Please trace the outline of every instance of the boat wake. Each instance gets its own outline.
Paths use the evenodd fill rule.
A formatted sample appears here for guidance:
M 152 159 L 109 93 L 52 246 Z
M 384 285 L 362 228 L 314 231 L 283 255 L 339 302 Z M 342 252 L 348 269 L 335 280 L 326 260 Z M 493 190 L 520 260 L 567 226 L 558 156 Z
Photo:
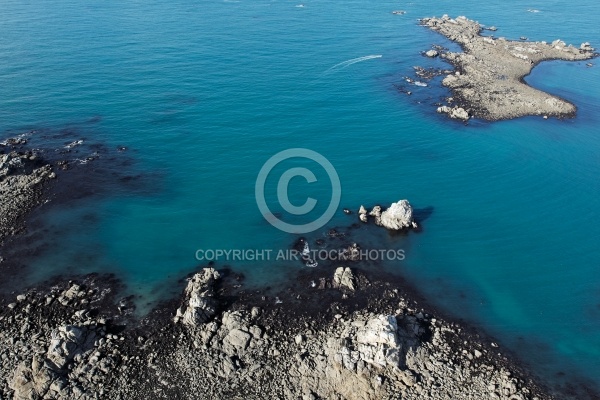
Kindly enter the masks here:
M 346 68 L 351 65 L 372 59 L 380 58 L 383 56 L 381 55 L 369 55 L 367 56 L 361 57 L 348 60 L 344 61 L 333 66 L 324 72 L 325 74 Z

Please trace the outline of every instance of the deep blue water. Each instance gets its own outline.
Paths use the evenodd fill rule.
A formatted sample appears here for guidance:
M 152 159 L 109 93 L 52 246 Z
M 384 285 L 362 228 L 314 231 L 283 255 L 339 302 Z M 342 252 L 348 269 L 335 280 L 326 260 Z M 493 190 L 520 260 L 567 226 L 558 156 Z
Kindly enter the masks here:
M 434 207 L 422 234 L 382 239 L 382 245 L 406 249 L 406 260 L 384 266 L 405 276 L 441 307 L 460 312 L 531 362 L 537 371 L 548 376 L 567 369 L 599 383 L 600 369 L 600 215 L 598 197 L 600 193 L 600 67 L 587 68 L 584 63 L 547 62 L 537 67 L 526 81 L 574 102 L 579 109 L 576 119 L 564 121 L 527 118 L 490 124 L 474 120 L 467 126 L 437 116 L 433 103 L 445 92 L 434 85 L 422 88 L 410 86 L 412 97 L 399 93 L 393 85 L 402 85 L 414 66 L 442 66 L 443 62 L 419 56 L 434 43 L 452 45 L 439 36 L 417 25 L 417 18 L 441 14 L 463 15 L 500 28 L 496 35 L 550 41 L 558 38 L 578 45 L 585 40 L 600 47 L 600 4 L 577 0 L 566 7 L 558 1 L 483 3 L 478 1 L 409 3 L 352 1 L 340 3 L 307 0 L 302 9 L 289 1 L 49 2 L 4 0 L 0 6 L 0 131 L 73 128 L 87 141 L 128 147 L 138 170 L 155 173 L 157 188 L 151 195 L 115 190 L 111 195 L 53 211 L 45 221 L 57 233 L 49 239 L 53 249 L 31 260 L 30 284 L 62 272 L 117 271 L 133 292 L 150 301 L 164 294 L 172 283 L 198 266 L 195 253 L 198 248 L 288 248 L 296 236 L 278 231 L 262 218 L 254 198 L 254 182 L 263 163 L 276 152 L 297 146 L 320 152 L 334 165 L 342 183 L 342 208 L 393 202 L 407 197 L 416 208 Z M 232 265 L 247 274 L 248 284 L 275 283 L 300 266 L 283 262 L 245 262 Z M 291 199 L 328 198 L 327 186 L 293 182 Z M 340 211 L 323 230 L 354 221 Z M 370 55 L 382 55 L 377 58 L 331 69 L 340 62 Z M 396 8 L 408 11 L 405 15 L 391 15 Z M 96 124 L 80 124 L 98 115 Z

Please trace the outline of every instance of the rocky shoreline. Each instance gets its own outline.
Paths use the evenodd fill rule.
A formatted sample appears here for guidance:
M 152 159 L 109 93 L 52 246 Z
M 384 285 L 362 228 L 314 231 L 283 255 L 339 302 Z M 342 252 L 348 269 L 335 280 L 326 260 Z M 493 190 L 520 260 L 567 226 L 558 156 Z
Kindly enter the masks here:
M 41 203 L 46 184 L 51 179 L 55 179 L 56 175 L 50 164 L 46 163 L 35 151 L 28 150 L 24 151 L 18 150 L 18 146 L 25 144 L 25 139 L 19 138 L 12 138 L 0 144 L 0 247 L 8 237 L 17 234 L 25 228 L 22 220 L 27 213 Z
M 0 296 L 0 398 L 29 399 L 136 399 L 140 398 L 239 399 L 281 398 L 286 399 L 473 399 L 542 400 L 556 398 L 521 366 L 516 358 L 485 335 L 436 311 L 402 280 L 373 267 L 367 271 L 351 256 L 359 245 L 347 243 L 346 233 L 333 229 L 328 234 L 334 246 L 348 250 L 346 261 L 334 260 L 317 268 L 295 269 L 284 288 L 245 289 L 242 275 L 208 265 L 182 282 L 182 297 L 161 303 L 141 319 L 134 314 L 135 305 L 122 283 L 113 276 L 97 274 L 58 278 L 42 285 Z M 26 150 L 9 149 L 1 158 L 6 173 L 0 183 L 10 199 L 17 199 L 23 184 L 6 184 L 20 178 L 39 195 L 23 197 L 30 200 L 19 203 L 19 219 L 3 219 L 7 232 L 18 233 L 14 228 L 42 198 L 44 183 L 52 179 L 51 164 L 58 170 L 63 163 L 45 162 Z M 372 218 L 376 224 L 395 232 L 417 228 L 413 215 L 418 214 L 405 199 L 383 210 L 377 205 L 368 215 L 364 206 L 359 209 L 357 227 Z M 5 218 L 10 209 L 3 207 L 1 215 Z M 303 249 L 309 241 L 299 239 Z
M 446 105 L 440 105 L 437 111 L 455 119 L 466 120 L 474 117 L 490 121 L 510 119 L 531 115 L 536 116 L 564 118 L 574 117 L 577 109 L 575 105 L 565 100 L 527 85 L 524 79 L 536 65 L 543 61 L 552 60 L 578 61 L 591 59 L 598 55 L 589 43 L 583 43 L 577 47 L 568 44 L 558 39 L 551 43 L 543 42 L 529 42 L 526 37 L 518 41 L 509 40 L 503 37 L 481 36 L 484 26 L 463 16 L 453 19 L 445 15 L 440 18 L 425 18 L 420 21 L 422 25 L 437 32 L 461 46 L 463 53 L 453 53 L 438 46 L 424 53 L 429 57 L 440 57 L 454 66 L 455 70 L 447 74 L 441 83 L 452 91 L 452 97 L 448 98 Z M 492 27 L 491 31 L 495 32 L 498 28 Z
M 359 271 L 348 268 L 329 276 L 325 270 L 298 277 L 300 285 L 274 295 L 259 291 L 235 291 L 236 277 L 206 268 L 190 278 L 181 300 L 163 303 L 141 321 L 133 319 L 113 279 L 96 275 L 79 278 L 76 282 L 60 283 L 44 289 L 34 289 L 16 296 L 11 304 L 2 304 L 0 314 L 1 398 L 30 399 L 46 398 L 61 399 L 207 398 L 364 399 L 400 398 L 407 399 L 548 399 L 552 398 L 519 367 L 501 353 L 496 344 L 466 330 L 456 323 L 437 318 L 408 298 L 402 289 L 383 281 L 370 279 Z M 323 289 L 305 290 L 315 273 L 328 281 Z

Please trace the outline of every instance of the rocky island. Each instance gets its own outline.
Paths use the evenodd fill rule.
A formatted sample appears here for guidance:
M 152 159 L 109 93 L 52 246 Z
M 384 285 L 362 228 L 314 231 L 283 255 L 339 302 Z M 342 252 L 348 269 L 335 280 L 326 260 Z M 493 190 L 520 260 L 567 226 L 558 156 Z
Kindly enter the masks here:
M 590 44 L 586 42 L 576 47 L 559 40 L 551 42 L 532 42 L 524 40 L 516 41 L 482 35 L 483 26 L 479 23 L 462 16 L 454 19 L 446 15 L 440 18 L 426 18 L 421 20 L 421 24 L 441 34 L 462 47 L 463 53 L 433 50 L 427 51 L 427 56 L 432 57 L 439 56 L 453 65 L 456 69 L 443 79 L 443 85 L 452 91 L 452 97 L 447 105 L 438 108 L 438 112 L 447 114 L 453 118 L 465 120 L 474 117 L 492 121 L 510 119 L 529 115 L 552 116 L 561 118 L 572 117 L 576 112 L 576 106 L 565 100 L 527 85 L 523 80 L 539 62 L 550 60 L 562 60 L 571 61 L 586 60 L 597 56 Z

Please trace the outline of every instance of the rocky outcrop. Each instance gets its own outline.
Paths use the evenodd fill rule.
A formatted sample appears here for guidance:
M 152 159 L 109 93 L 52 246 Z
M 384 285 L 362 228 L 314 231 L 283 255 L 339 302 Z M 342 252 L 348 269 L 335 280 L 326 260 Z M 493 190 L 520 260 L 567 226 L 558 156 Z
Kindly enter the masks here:
M 53 366 L 56 370 L 60 370 L 66 367 L 68 362 L 70 362 L 75 356 L 85 352 L 93 347 L 96 337 L 96 333 L 85 326 L 82 327 L 70 325 L 60 327 L 52 332 L 50 345 L 46 355 L 47 359 Z
M 356 290 L 356 280 L 352 271 L 349 267 L 338 267 L 335 271 L 332 283 L 334 288 L 339 288 L 346 289 L 352 291 Z
M 535 397 L 539 400 L 548 398 L 531 386 L 524 385 L 522 380 L 512 377 L 508 371 L 491 363 L 492 354 L 478 344 L 460 337 L 459 328 L 407 307 L 405 300 L 398 298 L 396 313 L 379 313 L 363 310 L 347 315 L 337 315 L 316 328 L 307 320 L 281 320 L 281 312 L 276 312 L 277 320 L 286 321 L 279 328 L 261 325 L 269 312 L 247 311 L 225 312 L 220 322 L 216 320 L 202 327 L 202 331 L 210 332 L 192 340 L 197 351 L 191 351 L 183 341 L 165 362 L 180 379 L 186 378 L 188 394 L 202 391 L 207 398 L 221 398 L 225 392 L 231 397 L 234 393 L 249 398 L 319 399 L 329 398 L 374 400 L 383 398 L 422 399 L 502 399 L 523 400 Z
M 368 215 L 374 217 L 375 223 L 376 225 L 380 225 L 382 210 L 381 206 L 377 205 L 373 207 L 373 208 L 369 213 Z
M 374 206 L 372 210 L 367 214 L 366 210 L 362 205 L 359 211 L 359 219 L 363 222 L 368 222 L 368 216 L 374 217 L 375 224 L 386 228 L 390 230 L 416 229 L 418 226 L 413 217 L 413 209 L 408 200 L 401 200 L 395 203 L 392 203 L 390 207 L 385 210 L 382 210 L 381 206 Z
M 26 362 L 19 364 L 9 387 L 14 391 L 14 399 L 59 398 L 65 398 L 73 391 L 67 389 L 68 385 L 68 367 L 75 357 L 85 358 L 86 353 L 92 352 L 97 336 L 97 331 L 87 326 L 77 326 L 68 325 L 60 327 L 52 332 L 49 346 L 45 358 L 39 355 L 34 355 L 30 363 Z
M 367 212 L 366 208 L 362 205 L 361 205 L 358 212 L 359 218 L 361 221 L 365 223 L 368 222 Z
M 470 118 L 468 112 L 461 107 L 456 106 L 456 107 L 441 106 L 437 108 L 437 112 L 440 113 L 444 113 L 451 117 L 450 118 L 463 120 L 466 121 Z
M 441 57 L 453 65 L 456 70 L 446 76 L 442 84 L 451 89 L 453 94 L 452 101 L 457 104 L 438 108 L 438 112 L 444 112 L 452 118 L 467 120 L 471 116 L 488 120 L 496 120 L 509 119 L 529 115 L 568 117 L 575 115 L 576 107 L 567 101 L 527 85 L 523 80 L 531 71 L 534 66 L 545 60 L 563 60 L 572 61 L 589 59 L 596 56 L 593 48 L 587 41 L 577 48 L 557 39 L 551 43 L 543 42 L 512 41 L 504 38 L 481 36 L 482 26 L 477 22 L 461 16 L 453 19 L 445 15 L 440 18 L 427 18 L 420 20 L 423 25 L 441 34 L 460 45 L 463 49 L 463 53 L 442 52 Z
M 215 298 L 215 283 L 220 277 L 219 273 L 212 268 L 205 268 L 202 272 L 194 275 L 189 281 L 185 291 L 185 298 L 184 305 L 178 309 L 175 318 L 176 323 L 180 322 L 189 326 L 195 326 L 206 323 L 216 314 L 217 308 L 217 302 Z
M 42 194 L 42 183 L 56 176 L 49 165 L 45 165 L 39 160 L 38 155 L 30 151 L 24 152 L 11 151 L 9 146 L 0 144 L 0 246 L 8 236 L 11 236 L 23 228 L 19 221 L 26 213 L 40 203 Z M 12 144 L 21 142 L 9 141 Z M 7 149 L 8 153 L 2 154 Z
M 380 222 L 379 224 L 384 227 L 391 230 L 400 230 L 406 228 L 414 228 L 413 211 L 411 204 L 406 200 L 401 200 L 393 204 L 381 214 Z

